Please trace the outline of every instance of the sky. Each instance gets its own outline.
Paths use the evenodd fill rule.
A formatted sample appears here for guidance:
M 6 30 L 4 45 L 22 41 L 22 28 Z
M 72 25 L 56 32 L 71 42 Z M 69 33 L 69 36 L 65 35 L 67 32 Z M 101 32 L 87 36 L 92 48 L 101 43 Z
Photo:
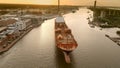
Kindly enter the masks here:
M 0 0 L 0 3 L 8 3 L 21 4 L 34 4 L 47 5 L 56 5 L 57 4 L 57 0 Z M 62 5 L 93 5 L 94 0 L 60 0 Z M 120 6 L 120 0 L 97 0 L 97 5 L 98 5 L 101 6 L 99 5 L 106 6 Z

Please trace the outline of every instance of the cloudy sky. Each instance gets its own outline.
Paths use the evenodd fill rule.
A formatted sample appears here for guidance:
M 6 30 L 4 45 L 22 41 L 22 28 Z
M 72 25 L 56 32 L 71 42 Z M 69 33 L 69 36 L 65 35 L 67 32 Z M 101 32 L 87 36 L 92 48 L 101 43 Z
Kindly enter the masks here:
M 24 4 L 38 4 L 51 5 L 56 5 L 57 4 L 57 0 L 0 0 L 0 3 L 11 3 Z M 95 0 L 60 0 L 61 2 L 61 4 L 66 5 L 92 5 L 94 1 Z M 97 2 L 97 5 L 112 6 L 120 6 L 120 0 L 97 0 L 98 4 Z

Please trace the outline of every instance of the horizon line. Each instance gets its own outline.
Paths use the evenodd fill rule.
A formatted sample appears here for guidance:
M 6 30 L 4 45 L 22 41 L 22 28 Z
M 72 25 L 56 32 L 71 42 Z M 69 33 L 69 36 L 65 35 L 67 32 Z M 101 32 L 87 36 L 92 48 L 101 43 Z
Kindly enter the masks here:
M 57 6 L 57 4 L 37 4 L 25 3 L 0 3 L 0 4 L 4 4 L 17 5 L 39 5 L 50 6 L 50 5 L 53 6 Z M 92 5 L 60 5 L 63 6 L 94 6 Z M 105 5 L 103 6 L 106 6 L 110 7 L 108 6 L 113 7 L 120 7 L 120 6 L 113 6 L 109 5 Z M 101 6 L 103 5 L 99 5 L 97 6 Z

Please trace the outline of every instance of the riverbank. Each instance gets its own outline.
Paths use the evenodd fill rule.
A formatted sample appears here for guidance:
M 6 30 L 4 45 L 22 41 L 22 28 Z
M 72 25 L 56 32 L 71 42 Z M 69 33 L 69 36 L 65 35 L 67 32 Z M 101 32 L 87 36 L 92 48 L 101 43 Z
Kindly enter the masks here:
M 95 21 L 90 21 L 90 19 L 88 24 L 91 24 L 98 27 L 105 28 L 113 28 L 118 27 L 119 29 L 119 25 L 115 24 L 116 23 L 111 24 L 107 22 Z
M 95 20 L 95 21 L 90 20 L 91 19 L 90 17 L 87 18 L 89 26 L 90 25 L 91 28 L 94 28 L 95 26 L 100 27 L 100 30 L 107 28 L 108 30 L 109 28 L 118 28 L 119 25 L 118 26 L 116 26 L 118 24 L 118 22 L 115 23 L 108 23 L 108 22 L 105 22 L 105 21 L 103 22 L 103 21 L 98 21 L 98 20 L 97 21 Z M 119 30 L 118 31 L 115 31 L 116 34 L 119 36 L 112 37 L 111 35 L 105 34 L 105 36 L 114 42 L 118 45 L 120 46 L 120 31 Z M 105 23 L 104 22 L 105 22 Z
M 107 37 L 118 45 L 120 46 L 120 37 L 111 37 L 108 35 L 104 35 Z
M 98 24 L 96 25 L 102 28 L 120 28 L 120 22 L 119 24 L 120 20 L 120 17 L 106 17 L 102 18 L 98 17 L 99 18 L 94 18 L 93 22 L 96 24 Z
M 20 36 L 15 39 L 10 43 L 7 44 L 7 46 L 0 49 L 0 54 L 2 54 L 7 51 L 12 47 L 21 39 L 35 27 L 36 26 L 31 26 L 33 25 L 29 26 L 30 27 L 26 28 L 26 30 L 21 33 Z

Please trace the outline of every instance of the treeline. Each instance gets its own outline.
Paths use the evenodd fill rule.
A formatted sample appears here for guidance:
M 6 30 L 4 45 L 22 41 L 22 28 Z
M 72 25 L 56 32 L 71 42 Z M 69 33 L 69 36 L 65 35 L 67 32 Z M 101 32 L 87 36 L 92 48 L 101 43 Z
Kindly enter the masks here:
M 27 4 L 0 4 L 0 9 L 15 9 L 20 8 L 24 9 L 29 8 L 44 8 L 42 9 L 46 8 L 44 9 L 49 8 L 57 7 L 57 5 L 39 5 Z M 60 7 L 67 7 L 65 8 L 69 7 L 73 8 L 78 6 L 73 6 L 63 5 Z

